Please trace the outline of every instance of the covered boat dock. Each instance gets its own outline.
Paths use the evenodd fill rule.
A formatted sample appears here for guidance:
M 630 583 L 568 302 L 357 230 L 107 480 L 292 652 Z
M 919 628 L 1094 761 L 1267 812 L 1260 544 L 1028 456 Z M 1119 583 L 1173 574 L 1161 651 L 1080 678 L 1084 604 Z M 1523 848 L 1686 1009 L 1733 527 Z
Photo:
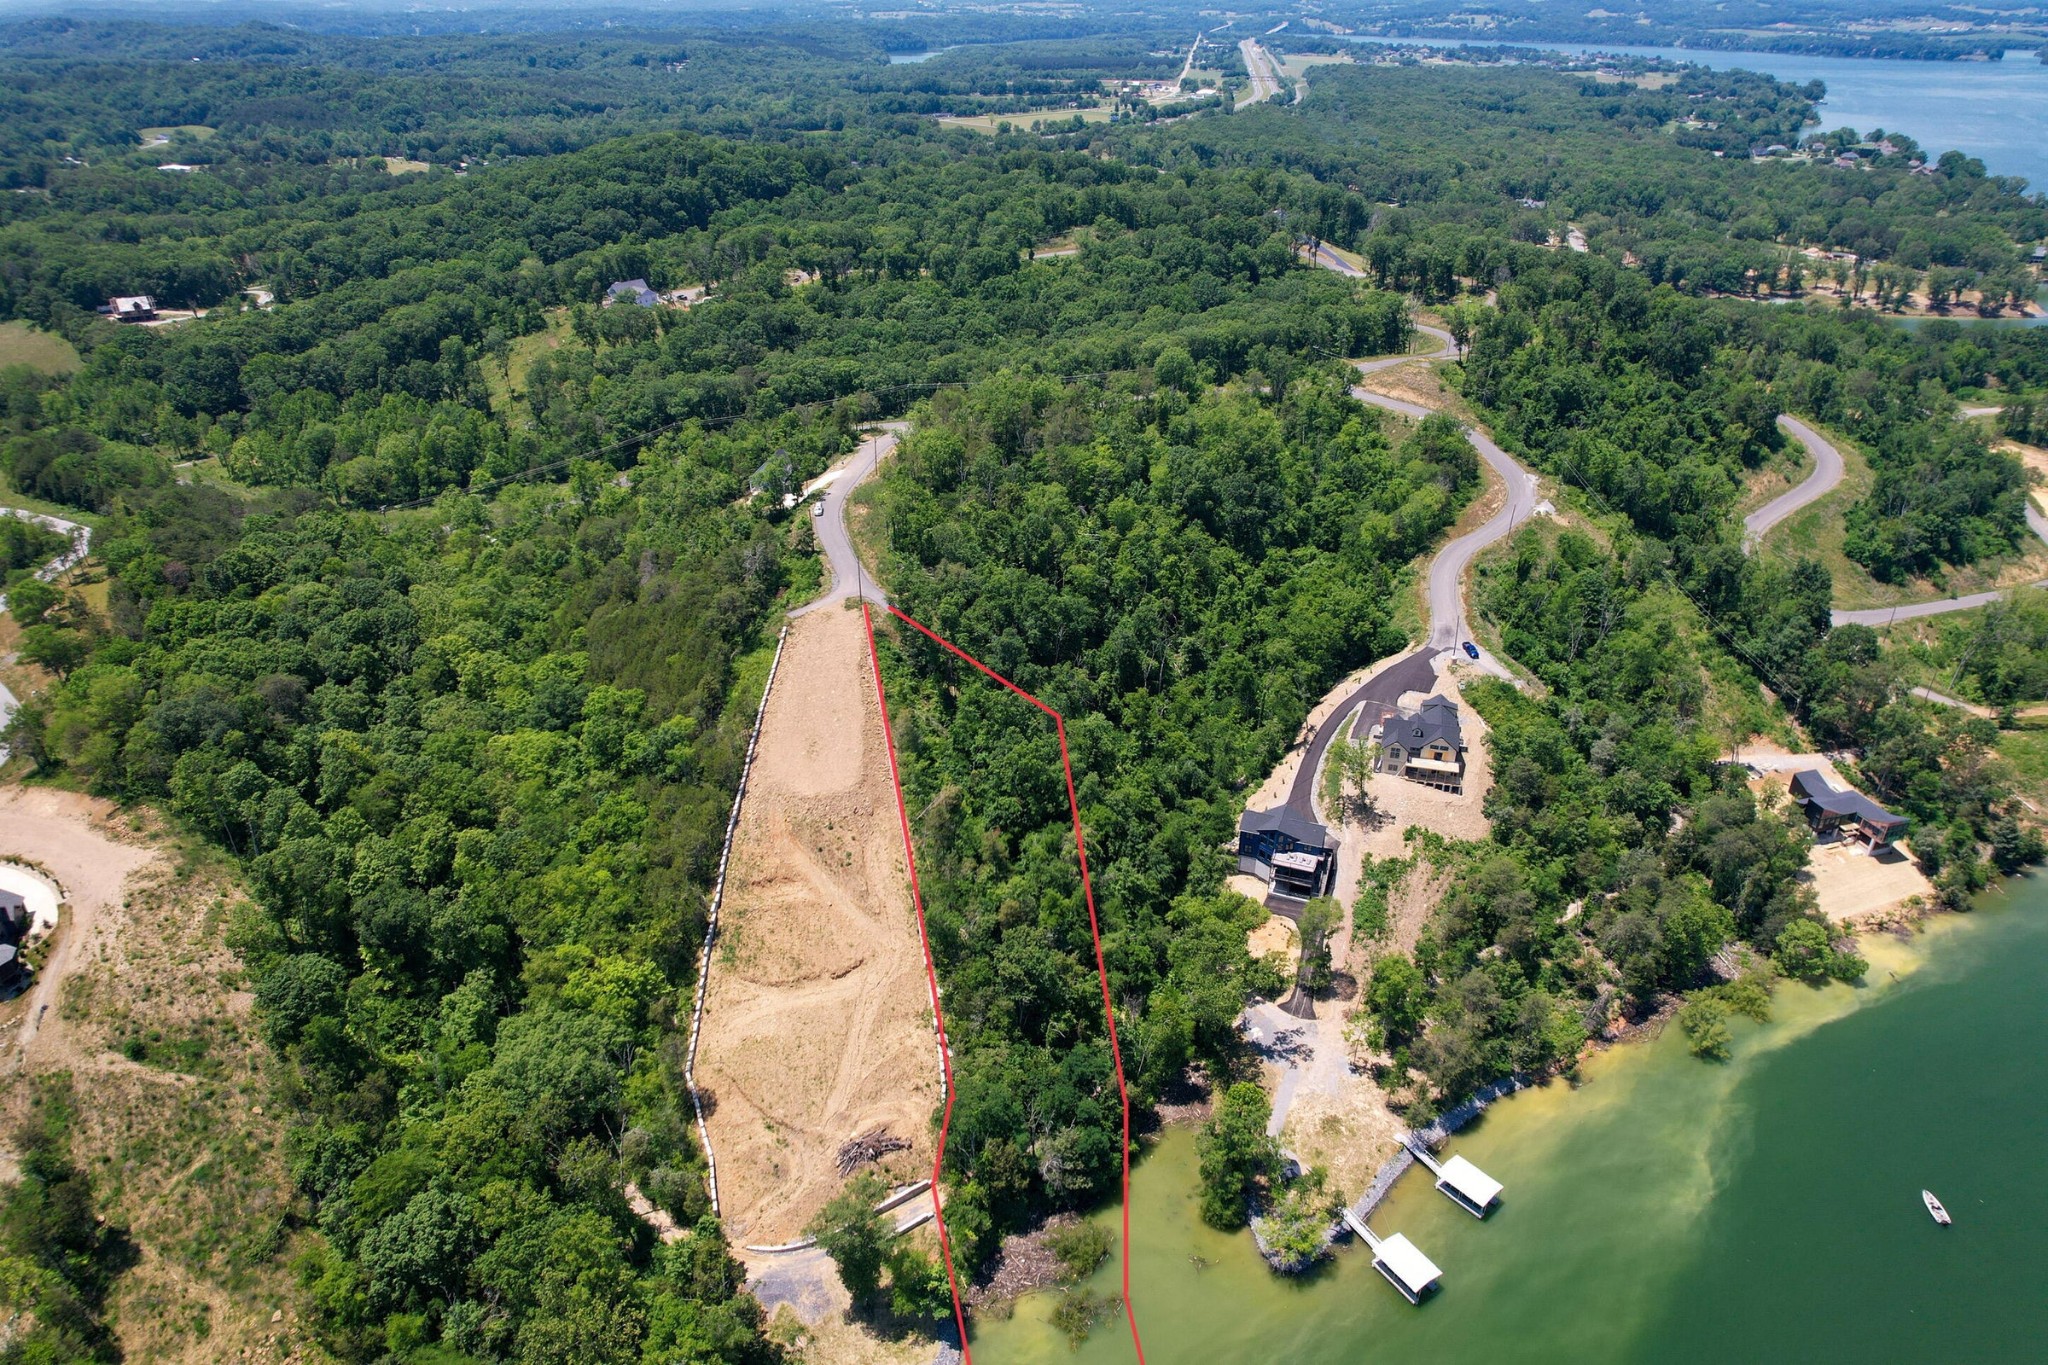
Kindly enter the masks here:
M 1440 1284 L 1442 1271 L 1401 1233 L 1381 1238 L 1360 1219 L 1347 1210 L 1343 1218 L 1364 1240 L 1373 1253 L 1373 1266 L 1412 1304 L 1417 1304 Z
M 1437 1177 L 1436 1188 L 1475 1217 L 1484 1219 L 1505 1187 L 1460 1155 L 1454 1155 L 1440 1164 L 1418 1141 L 1411 1141 L 1408 1146 L 1415 1157 Z

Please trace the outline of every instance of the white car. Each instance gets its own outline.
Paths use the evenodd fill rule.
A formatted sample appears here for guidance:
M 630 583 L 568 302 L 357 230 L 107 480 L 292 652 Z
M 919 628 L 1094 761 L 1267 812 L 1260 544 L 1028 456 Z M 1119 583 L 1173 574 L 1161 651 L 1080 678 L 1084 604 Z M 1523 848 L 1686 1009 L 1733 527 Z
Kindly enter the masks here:
M 812 515 L 815 517 L 822 516 L 823 508 L 823 503 L 820 501 L 813 504 L 812 509 Z

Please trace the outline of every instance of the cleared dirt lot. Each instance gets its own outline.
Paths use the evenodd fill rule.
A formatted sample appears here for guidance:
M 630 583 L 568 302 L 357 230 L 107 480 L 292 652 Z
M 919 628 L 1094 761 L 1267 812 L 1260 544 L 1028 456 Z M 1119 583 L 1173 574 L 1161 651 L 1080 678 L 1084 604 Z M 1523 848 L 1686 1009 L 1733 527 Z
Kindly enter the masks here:
M 713 1105 L 706 1121 L 716 1154 L 722 1212 L 735 1244 L 779 1245 L 793 1240 L 842 1183 L 833 1160 L 845 1140 L 879 1127 L 913 1145 L 881 1163 L 884 1176 L 901 1181 L 929 1174 L 934 1135 L 929 1124 L 940 1097 L 929 997 L 904 862 L 900 829 L 860 614 L 834 607 L 794 622 L 763 723 L 753 774 L 733 845 L 726 899 L 707 995 L 696 1077 Z

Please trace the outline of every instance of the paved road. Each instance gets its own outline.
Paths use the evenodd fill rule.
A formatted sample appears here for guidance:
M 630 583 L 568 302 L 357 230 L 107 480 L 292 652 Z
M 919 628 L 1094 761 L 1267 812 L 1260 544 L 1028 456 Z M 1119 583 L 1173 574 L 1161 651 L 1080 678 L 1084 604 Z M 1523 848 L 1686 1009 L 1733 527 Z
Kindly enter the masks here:
M 1916 619 L 1980 607 L 2002 599 L 2006 594 L 2006 590 L 1991 590 L 1957 597 L 1886 607 L 1852 610 L 1836 610 L 1831 613 L 1831 624 L 1838 627 L 1850 623 L 1882 628 L 1896 621 Z M 2048 516 L 2044 516 L 2029 499 L 2024 509 L 2027 525 L 2037 538 L 2048 544 Z M 2030 586 L 2048 588 L 2048 580 L 2042 580 Z
M 1311 820 L 1319 819 L 1314 807 L 1317 779 L 1328 746 L 1340 732 L 1344 721 L 1362 704 L 1368 701 L 1394 705 L 1404 693 L 1429 690 L 1436 682 L 1435 660 L 1442 651 L 1433 646 L 1426 646 L 1391 663 L 1362 683 L 1317 729 L 1308 746 L 1285 803 L 1287 808 Z
M 1255 39 L 1247 38 L 1239 42 L 1240 51 L 1252 83 L 1249 91 L 1237 101 L 1236 108 L 1242 108 L 1269 99 L 1279 91 L 1279 83 L 1269 64 L 1271 59 Z
M 1471 636 L 1462 598 L 1462 577 L 1479 553 L 1533 515 L 1538 501 L 1538 478 L 1496 444 L 1488 433 L 1477 427 L 1465 426 L 1464 433 L 1502 482 L 1507 494 L 1502 507 L 1482 526 L 1447 543 L 1432 561 L 1428 576 L 1428 599 L 1431 621 L 1430 650 L 1456 649 Z M 1386 357 L 1356 363 L 1361 375 L 1374 373 L 1414 360 L 1448 359 L 1454 347 L 1450 335 L 1438 329 L 1418 324 L 1417 330 L 1438 341 L 1438 350 L 1422 355 Z M 1434 408 L 1356 387 L 1350 392 L 1359 401 L 1418 420 L 1433 414 Z
M 788 612 L 793 619 L 854 594 L 885 607 L 888 599 L 861 567 L 845 521 L 847 501 L 854 490 L 874 473 L 882 458 L 895 448 L 907 422 L 888 422 L 861 443 L 847 467 L 829 487 L 821 500 L 822 512 L 814 517 L 814 527 L 827 564 L 828 582 L 824 591 L 811 601 Z
M 1845 461 L 1840 451 L 1805 423 L 1782 413 L 1777 419 L 1778 426 L 1799 441 L 1813 458 L 1815 467 L 1812 473 L 1798 485 L 1749 515 L 1744 521 L 1744 551 L 1752 553 L 1772 528 L 1837 487 L 1845 476 Z
M 1965 711 L 1980 718 L 1990 718 L 1997 714 L 1989 708 L 1947 695 L 1927 687 L 1914 687 L 1910 689 L 1912 696 L 1940 705 Z
M 2005 590 L 1994 590 L 1956 597 L 1889 607 L 1852 610 L 1837 610 L 1831 613 L 1831 625 L 1859 624 L 1876 627 L 1886 626 L 1898 620 L 1916 619 L 1984 606 L 2005 597 Z M 2030 494 L 2025 504 L 2024 513 L 2027 526 L 2038 539 L 2048 544 L 2048 518 L 2037 508 Z M 1958 414 L 1959 420 L 1990 415 L 2003 410 L 1996 407 L 1964 407 Z M 2030 586 L 2048 588 L 2048 580 L 2043 580 Z

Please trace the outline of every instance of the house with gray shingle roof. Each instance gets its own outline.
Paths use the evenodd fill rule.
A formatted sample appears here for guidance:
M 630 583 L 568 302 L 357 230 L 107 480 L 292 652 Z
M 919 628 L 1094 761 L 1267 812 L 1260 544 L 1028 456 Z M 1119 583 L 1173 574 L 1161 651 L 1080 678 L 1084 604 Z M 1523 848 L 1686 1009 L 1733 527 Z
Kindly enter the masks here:
M 1397 711 L 1376 727 L 1381 749 L 1377 770 L 1397 774 L 1405 778 L 1455 793 L 1462 792 L 1466 755 L 1457 703 L 1441 696 L 1431 696 L 1415 712 Z

